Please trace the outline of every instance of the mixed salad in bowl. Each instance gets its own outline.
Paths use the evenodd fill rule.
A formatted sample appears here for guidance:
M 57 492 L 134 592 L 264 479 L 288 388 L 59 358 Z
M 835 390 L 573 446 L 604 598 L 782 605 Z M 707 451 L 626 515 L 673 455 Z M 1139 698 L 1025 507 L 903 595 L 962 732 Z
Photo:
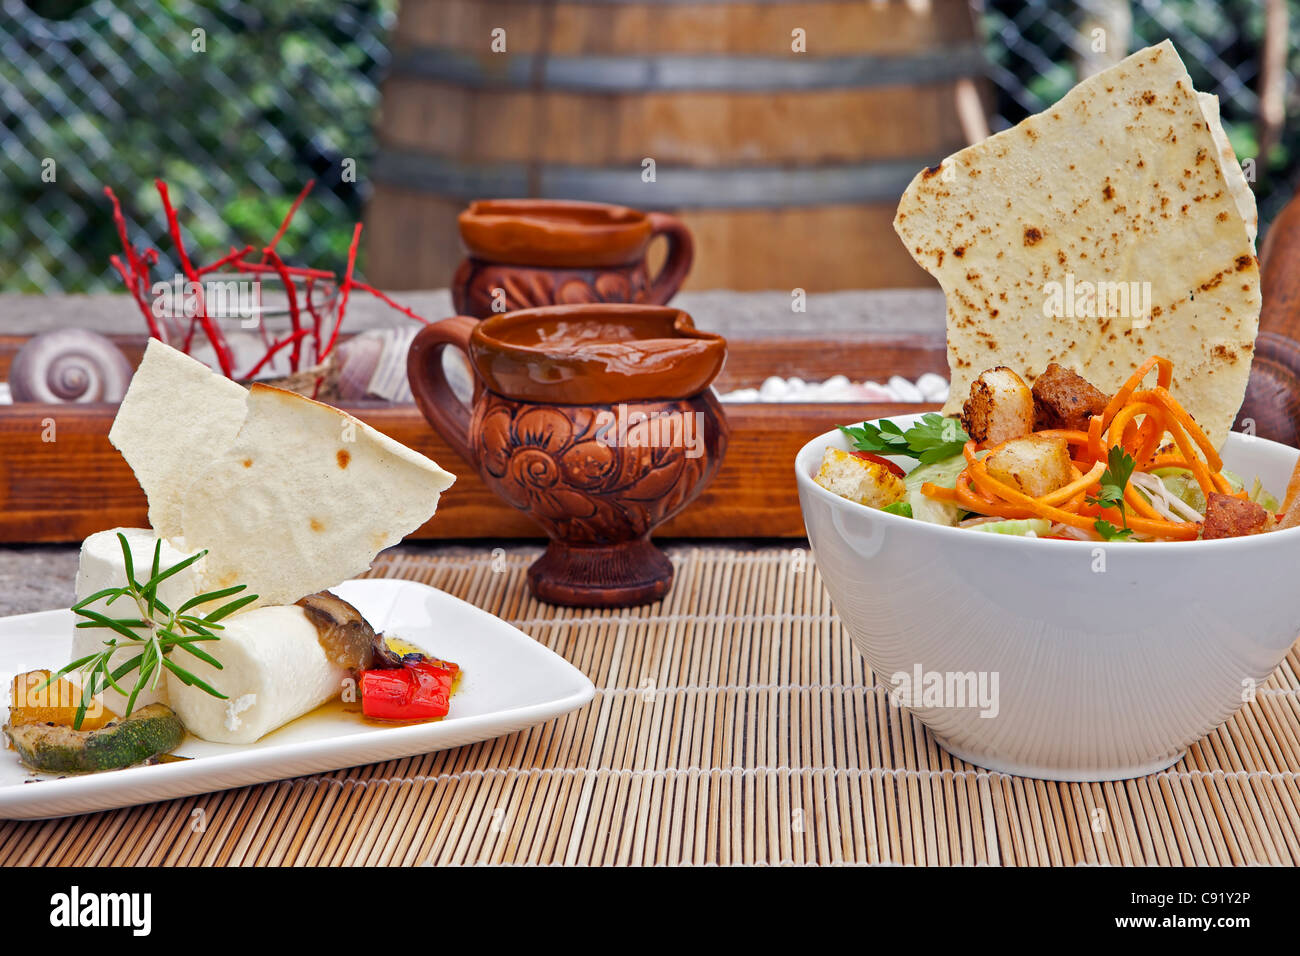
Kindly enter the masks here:
M 1106 395 L 1077 373 L 1053 363 L 1028 386 L 1017 372 L 1004 366 L 988 369 L 973 382 L 960 419 L 929 413 L 906 429 L 889 420 L 841 427 L 854 451 L 826 447 L 815 481 L 824 488 L 856 503 L 921 521 L 991 533 L 1072 540 L 1165 541 L 1237 537 L 1300 525 L 1300 464 L 1281 501 L 1256 478 L 1249 480 L 1226 469 L 1215 445 L 1169 390 L 1174 369 L 1168 360 L 1153 355 L 1112 395 Z M 1143 383 L 1154 370 L 1157 382 L 1150 388 Z M 916 462 L 909 470 L 897 462 L 899 458 Z

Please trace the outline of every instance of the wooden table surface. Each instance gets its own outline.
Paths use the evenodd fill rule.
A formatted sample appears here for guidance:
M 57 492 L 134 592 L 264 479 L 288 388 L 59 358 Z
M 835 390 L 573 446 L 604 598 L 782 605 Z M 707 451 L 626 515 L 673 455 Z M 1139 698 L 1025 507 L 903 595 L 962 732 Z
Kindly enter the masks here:
M 1294 649 L 1245 707 L 1167 770 L 1132 780 L 1087 784 L 1043 781 L 988 771 L 948 755 L 915 716 L 899 708 L 845 634 L 805 543 L 773 547 L 668 545 L 678 578 L 666 599 L 644 607 L 598 612 L 542 606 L 528 594 L 524 576 L 537 548 L 507 544 L 497 556 L 476 544 L 458 555 L 445 546 L 384 552 L 372 574 L 419 581 L 460 597 L 515 625 L 583 671 L 597 688 L 589 705 L 526 730 L 451 750 L 122 809 L 46 821 L 0 821 L 0 866 L 258 865 L 891 863 L 934 865 L 1296 865 L 1300 854 L 1300 648 Z M 8 551 L 0 565 L 8 573 L 27 556 Z M 72 554 L 52 552 L 38 559 L 67 566 Z
M 77 570 L 80 545 L 0 545 L 0 617 L 68 607 L 74 602 L 74 581 Z M 443 542 L 399 545 L 381 553 L 379 560 L 386 560 L 401 555 L 415 557 L 446 558 L 490 556 L 494 548 L 502 546 L 511 547 L 511 542 L 488 541 L 478 542 Z

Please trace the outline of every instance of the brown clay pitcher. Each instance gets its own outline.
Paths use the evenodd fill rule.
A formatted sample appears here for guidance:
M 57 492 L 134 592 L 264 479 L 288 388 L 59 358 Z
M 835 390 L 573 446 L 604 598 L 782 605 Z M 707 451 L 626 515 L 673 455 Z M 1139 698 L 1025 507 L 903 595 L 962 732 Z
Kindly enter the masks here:
M 730 434 L 724 413 L 709 386 L 725 361 L 725 339 L 696 329 L 688 314 L 668 307 L 615 304 L 544 307 L 479 320 L 460 315 L 425 327 L 414 339 L 408 357 L 408 374 L 416 402 L 431 424 L 501 498 L 533 518 L 551 538 L 545 554 L 529 568 L 528 581 L 536 597 L 550 603 L 588 607 L 612 607 L 648 603 L 666 595 L 674 575 L 670 561 L 649 539 L 654 528 L 686 507 L 715 476 Z M 447 381 L 441 354 L 449 344 L 466 352 L 476 380 L 472 408 L 458 400 Z
M 453 303 L 457 312 L 481 318 L 529 307 L 597 302 L 664 304 L 675 294 L 691 269 L 694 244 L 688 229 L 678 218 L 661 212 L 644 212 L 620 206 L 574 201 L 523 199 L 474 201 L 457 219 L 468 257 L 459 265 L 452 282 Z M 663 235 L 669 244 L 664 265 L 655 278 L 649 276 L 645 255 L 652 239 Z

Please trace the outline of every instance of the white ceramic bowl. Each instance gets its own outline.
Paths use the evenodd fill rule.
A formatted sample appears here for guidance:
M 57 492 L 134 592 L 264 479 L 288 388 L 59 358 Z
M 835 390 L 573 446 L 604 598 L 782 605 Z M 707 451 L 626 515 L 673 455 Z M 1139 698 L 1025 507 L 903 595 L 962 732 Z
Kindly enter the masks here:
M 1280 662 L 1300 631 L 1300 528 L 1243 538 L 1169 543 L 1113 543 L 1030 539 L 943 527 L 874 510 L 840 498 L 812 481 L 827 445 L 850 450 L 839 430 L 818 436 L 801 449 L 794 465 L 805 525 L 819 569 L 846 630 L 894 701 L 911 708 L 949 752 L 979 766 L 1014 774 L 1073 781 L 1121 779 L 1161 770 L 1176 762 L 1188 746 L 1233 715 Z M 1223 449 L 1224 465 L 1250 483 L 1256 475 L 1280 497 L 1298 457 L 1297 450 L 1263 439 L 1232 433 Z M 915 687 L 937 689 L 942 679 L 945 693 L 907 698 Z M 905 429 L 920 416 L 899 416 L 892 419 Z

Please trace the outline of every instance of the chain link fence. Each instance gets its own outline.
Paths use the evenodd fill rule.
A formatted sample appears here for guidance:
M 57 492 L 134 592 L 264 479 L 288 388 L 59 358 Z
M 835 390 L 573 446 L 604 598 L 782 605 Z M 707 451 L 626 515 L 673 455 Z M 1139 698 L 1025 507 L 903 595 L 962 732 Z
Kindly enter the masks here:
M 1127 53 L 1171 38 L 1184 61 L 1197 89 L 1219 96 L 1223 125 L 1240 160 L 1255 159 L 1255 188 L 1262 224 L 1271 219 L 1296 189 L 1295 157 L 1300 150 L 1300 127 L 1288 122 L 1266 156 L 1260 157 L 1259 119 L 1260 111 L 1259 83 L 1266 24 L 1265 0 L 974 0 L 971 5 L 983 34 L 989 77 L 996 91 L 995 131 L 1048 107 L 1091 71 L 1108 65 Z M 1300 47 L 1289 41 L 1285 45 L 1285 102 L 1289 116 L 1299 107 L 1295 79 L 1300 69 Z M 1300 24 L 1300 0 L 1290 0 L 1284 5 L 1289 23 Z M 1107 54 L 1096 51 L 1097 30 L 1104 31 Z
M 363 171 L 373 149 L 372 125 L 397 0 L 215 0 L 209 3 L 180 0 L 0 0 L 0 244 L 0 289 L 7 291 L 87 291 L 119 287 L 108 257 L 120 250 L 103 186 L 112 186 L 122 201 L 133 241 L 160 249 L 159 275 L 177 272 L 154 178 L 167 180 L 186 235 L 187 249 L 201 261 L 218 258 L 233 244 L 267 241 L 305 181 L 315 176 L 318 184 L 280 246 L 293 260 L 341 269 L 354 224 L 362 215 L 364 177 L 349 177 L 347 158 Z
M 154 177 L 168 181 L 192 252 L 202 261 L 217 258 L 234 245 L 267 240 L 307 178 L 319 182 L 281 246 L 296 262 L 338 269 L 345 260 L 352 226 L 362 215 L 365 170 L 374 149 L 373 123 L 397 0 L 0 0 L 0 263 L 0 291 L 110 290 L 119 284 L 108 260 L 119 248 L 103 186 L 113 186 L 122 200 L 133 240 L 160 249 L 159 275 L 176 272 Z M 995 129 L 1046 107 L 1078 81 L 1093 54 L 1090 31 L 1100 24 L 1114 35 L 1130 34 L 1129 50 L 1171 36 L 1184 56 L 1197 87 L 1220 95 L 1226 129 L 1240 157 L 1257 156 L 1258 75 L 1265 20 L 1263 0 L 973 0 L 997 97 Z M 1292 159 L 1300 145 L 1293 123 L 1258 167 L 1256 187 L 1263 220 L 1271 217 L 1294 189 Z M 1288 78 L 1300 67 L 1300 50 L 1289 44 Z M 1291 21 L 1300 13 L 1300 0 L 1291 0 Z M 349 178 L 349 158 L 361 175 Z

